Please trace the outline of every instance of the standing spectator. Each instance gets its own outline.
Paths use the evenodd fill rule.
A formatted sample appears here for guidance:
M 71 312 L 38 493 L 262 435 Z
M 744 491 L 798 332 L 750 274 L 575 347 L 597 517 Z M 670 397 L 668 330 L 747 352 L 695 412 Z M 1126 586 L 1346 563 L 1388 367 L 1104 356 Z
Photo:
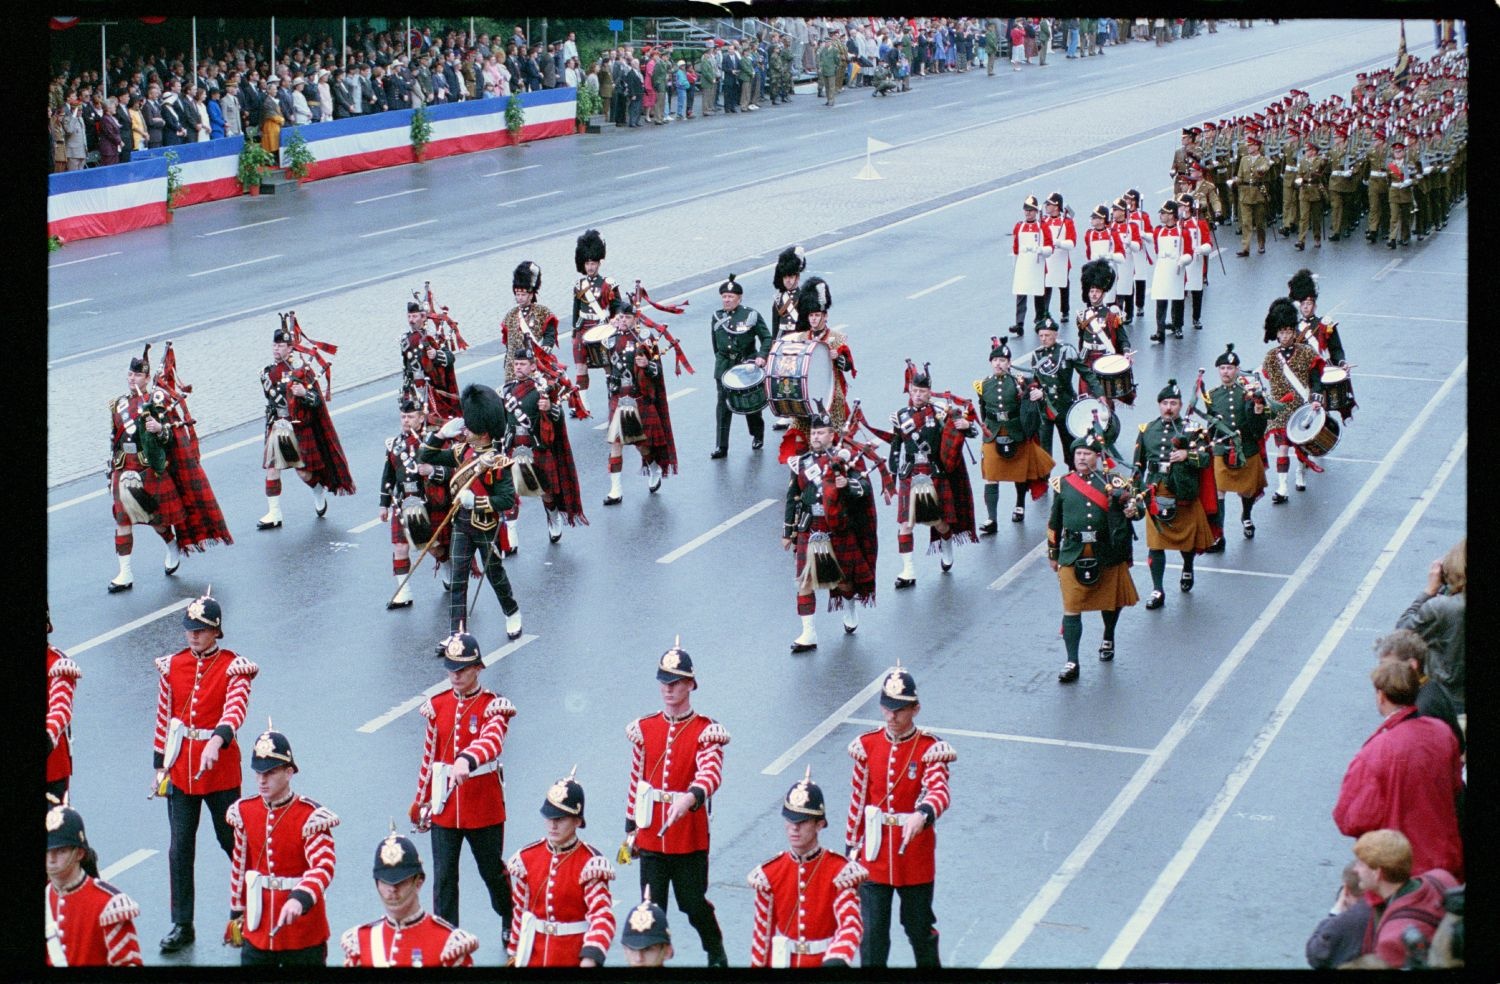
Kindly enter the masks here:
M 1019 19 L 1014 19 L 1012 23 L 1010 34 L 1010 60 L 1014 71 L 1020 72 L 1025 58 L 1026 32 Z
M 522 63 L 522 53 L 524 49 L 512 43 L 507 49 L 503 65 L 508 77 L 507 82 L 510 91 L 517 92 L 524 91 L 524 79 Z
M 595 64 L 592 80 L 589 84 L 599 95 L 604 112 L 610 120 L 614 120 L 615 81 L 612 60 L 606 57 L 601 57 Z
M 521 63 L 524 88 L 516 90 L 530 92 L 541 90 L 543 78 L 540 63 L 541 47 L 537 45 L 530 49 Z
M 630 70 L 624 76 L 627 105 L 627 127 L 638 127 L 642 125 L 641 116 L 646 92 L 645 81 L 638 58 L 630 58 Z
M 689 86 L 685 64 L 684 60 L 677 60 L 674 70 L 673 75 L 676 92 L 675 114 L 677 119 L 681 120 L 686 118 L 686 98 Z
M 480 56 L 477 51 L 471 50 L 464 54 L 460 72 L 467 98 L 472 99 L 481 98 L 483 93 L 483 70 L 484 62 L 480 60 Z
M 318 122 L 331 119 L 333 111 L 333 90 L 332 71 L 325 68 L 320 68 L 317 75 L 317 86 L 318 104 L 314 113 L 314 121 Z
M 150 135 L 141 106 L 137 104 L 133 104 L 129 107 L 130 121 L 133 138 L 133 150 L 146 150 L 149 146 Z
M 563 86 L 576 89 L 580 87 L 582 83 L 582 74 L 579 69 L 576 59 L 570 58 L 565 62 L 563 76 Z
M 701 112 L 704 117 L 712 116 L 717 112 L 720 78 L 720 64 L 719 43 L 713 40 L 700 57 L 697 68 L 702 95 L 701 104 Z M 813 49 L 812 44 L 805 47 L 804 67 L 806 63 L 806 53 L 811 53 Z
M 759 108 L 752 98 L 754 86 L 755 68 L 755 48 L 747 39 L 746 45 L 742 45 L 738 65 L 738 106 L 741 111 L 753 111 Z
M 279 159 L 280 139 L 280 130 L 285 120 L 278 96 L 279 80 L 273 77 L 267 80 L 265 93 L 261 102 L 261 120 L 259 141 L 263 149 L 269 152 L 274 159 Z
M 205 107 L 210 129 L 209 139 L 219 139 L 226 136 L 225 121 L 222 109 L 222 96 L 218 87 L 209 90 L 207 102 Z
M 438 104 L 450 102 L 450 95 L 447 75 L 440 69 L 430 72 L 430 80 L 432 88 L 432 102 Z M 456 96 L 451 98 L 456 101 Z
M 569 31 L 562 45 L 564 60 L 572 59 L 577 64 L 580 57 L 579 51 L 576 42 L 576 33 Z
M 1079 57 L 1080 27 L 1080 18 L 1064 18 L 1066 59 L 1074 59 Z
M 447 100 L 455 102 L 469 98 L 469 94 L 466 88 L 461 74 L 459 56 L 457 50 L 450 50 L 445 59 L 441 72 L 447 91 Z
M 68 171 L 66 147 L 67 136 L 64 122 L 67 109 L 65 104 L 51 111 L 49 122 L 49 129 L 53 150 L 53 173 Z
M 1465 719 L 1466 538 L 1457 542 L 1442 559 L 1433 562 L 1430 568 L 1427 585 L 1397 621 L 1397 628 L 1413 629 L 1428 645 L 1427 670 L 1452 703 L 1461 720 Z
M 195 84 L 190 89 L 192 102 L 188 104 L 192 113 L 196 136 L 189 137 L 195 142 L 205 142 L 212 138 L 212 126 L 208 110 L 208 94 L 206 89 Z
M 735 42 L 729 42 L 721 60 L 722 78 L 721 85 L 724 113 L 735 113 L 739 111 L 739 60 L 738 48 Z M 820 67 L 820 79 L 822 70 Z
M 699 85 L 699 80 L 694 65 L 683 60 L 678 63 L 683 66 L 683 73 L 687 79 L 686 90 L 687 95 L 686 104 L 686 118 L 692 118 L 694 114 L 694 106 L 695 98 Z
M 238 72 L 230 72 L 226 77 L 220 100 L 220 111 L 223 117 L 224 133 L 225 137 L 241 136 L 243 132 L 240 98 L 239 97 Z
M 166 125 L 161 106 L 161 91 L 159 85 L 153 83 L 148 90 L 148 95 L 143 105 L 142 110 L 148 133 L 148 148 L 156 148 L 162 146 L 164 142 L 164 134 Z
M 1357 863 L 1352 861 L 1344 868 L 1339 894 L 1328 914 L 1318 925 L 1306 943 L 1306 958 L 1312 969 L 1334 969 L 1360 956 L 1372 916 L 1371 907 L 1362 895 Z
M 1037 33 L 1037 45 L 1039 56 L 1039 67 L 1046 67 L 1048 54 L 1051 45 L 1052 29 L 1052 18 L 1043 17 L 1038 20 Z
M 1390 968 L 1403 968 L 1407 956 L 1406 934 L 1415 927 L 1425 943 L 1430 941 L 1445 913 L 1444 894 L 1458 885 L 1454 873 L 1444 869 L 1427 869 L 1418 864 L 1414 847 L 1400 830 L 1380 829 L 1361 835 L 1354 847 L 1360 888 L 1377 901 L 1373 908 L 1373 918 L 1365 934 L 1363 952 L 1376 954 Z M 1412 878 L 1415 871 L 1424 872 L 1418 877 Z
M 98 140 L 99 166 L 105 166 L 120 163 L 122 141 L 119 121 L 115 113 L 118 101 L 113 97 L 109 97 L 105 102 L 105 111 L 99 118 L 99 135 Z
M 334 120 L 349 118 L 353 113 L 352 105 L 350 101 L 349 90 L 345 80 L 344 72 L 340 69 L 335 68 L 332 73 L 329 82 L 331 98 L 331 113 Z
M 132 152 L 136 148 L 135 139 L 135 129 L 131 111 L 132 98 L 129 88 L 122 90 L 117 98 L 114 114 L 117 120 L 121 135 L 120 162 L 125 163 L 130 161 Z
M 1371 673 L 1376 707 L 1385 720 L 1349 763 L 1332 816 L 1341 833 L 1354 838 L 1385 827 L 1402 831 L 1410 842 L 1415 870 L 1441 868 L 1459 877 L 1463 876 L 1463 847 L 1457 820 L 1457 802 L 1463 785 L 1457 739 L 1443 722 L 1419 715 L 1414 705 L 1419 687 L 1417 672 L 1404 662 L 1383 659 Z
M 305 95 L 306 81 L 302 76 L 298 76 L 292 83 L 292 108 L 291 123 L 295 126 L 305 126 L 311 122 L 311 110 Z
M 361 65 L 360 78 L 362 112 L 367 114 L 381 112 L 389 108 L 385 101 L 385 90 L 383 78 L 384 68 L 367 62 Z
M 162 96 L 161 111 L 164 122 L 163 129 L 162 146 L 173 146 L 187 142 L 189 132 L 181 98 L 177 92 L 169 90 Z
M 537 45 L 533 52 L 537 58 L 539 69 L 541 73 L 541 88 L 550 90 L 556 87 L 558 83 L 558 73 L 555 59 L 556 43 L 548 45 L 546 51 L 542 51 L 541 46 Z
M 644 89 L 642 101 L 642 107 L 646 114 L 646 118 L 653 124 L 662 123 L 658 118 L 658 101 L 664 98 L 664 94 L 658 94 L 655 85 L 655 71 L 657 59 L 653 51 L 641 71 Z M 634 66 L 639 60 L 633 60 Z
M 264 95 L 260 87 L 260 76 L 258 70 L 252 68 L 245 76 L 241 83 L 239 98 L 241 109 L 243 132 L 249 137 L 254 138 L 259 132 Z
M 1373 647 L 1379 660 L 1388 659 L 1406 663 L 1417 673 L 1420 683 L 1415 703 L 1418 714 L 1443 721 L 1456 736 L 1461 756 L 1465 749 L 1465 737 L 1452 702 L 1436 681 L 1429 678 L 1426 673 L 1428 646 L 1417 633 L 1409 629 L 1397 629 L 1377 639 Z

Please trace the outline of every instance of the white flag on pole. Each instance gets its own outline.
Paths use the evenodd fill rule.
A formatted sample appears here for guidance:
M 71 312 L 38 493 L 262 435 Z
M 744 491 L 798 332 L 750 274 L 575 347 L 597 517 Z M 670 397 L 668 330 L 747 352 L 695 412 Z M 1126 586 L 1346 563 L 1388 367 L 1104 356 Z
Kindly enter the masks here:
M 891 149 L 893 145 L 880 141 L 867 136 L 867 155 L 882 150 Z

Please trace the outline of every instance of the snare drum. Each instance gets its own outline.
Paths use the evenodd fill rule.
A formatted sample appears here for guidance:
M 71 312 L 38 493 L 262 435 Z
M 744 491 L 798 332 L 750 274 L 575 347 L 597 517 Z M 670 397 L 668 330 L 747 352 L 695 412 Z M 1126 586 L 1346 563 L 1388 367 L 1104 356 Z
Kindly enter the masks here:
M 1091 368 L 1098 376 L 1101 395 L 1107 399 L 1131 400 L 1136 390 L 1132 366 L 1127 356 L 1117 354 L 1100 357 Z
M 1286 430 L 1288 441 L 1302 448 L 1309 456 L 1318 457 L 1328 454 L 1335 448 L 1340 438 L 1340 427 L 1336 418 L 1328 413 L 1324 407 L 1314 403 L 1308 403 L 1294 411 L 1288 419 Z
M 1112 415 L 1109 408 L 1102 400 L 1090 397 L 1077 400 L 1069 409 L 1065 418 L 1066 429 L 1075 439 L 1089 432 L 1093 422 L 1093 414 L 1097 411 L 1103 430 L 1106 441 L 1113 444 L 1120 434 L 1121 424 L 1118 418 Z M 1067 455 L 1071 458 L 1070 450 Z
M 831 408 L 835 381 L 831 353 L 826 343 L 810 340 L 794 340 L 783 337 L 772 345 L 766 367 L 766 389 L 770 405 L 777 416 L 790 417 L 808 417 L 815 411 L 814 401 L 820 401 L 825 411 Z
M 1329 367 L 1324 370 L 1321 376 L 1324 406 L 1330 411 L 1338 412 L 1352 403 L 1352 383 L 1347 369 L 1336 367 Z
M 760 412 L 768 402 L 765 382 L 767 373 L 752 362 L 733 366 L 724 372 L 721 379 L 725 403 L 731 411 L 741 414 L 755 414 Z
M 589 368 L 608 369 L 610 343 L 615 333 L 613 324 L 603 323 L 585 331 L 582 342 L 585 365 Z

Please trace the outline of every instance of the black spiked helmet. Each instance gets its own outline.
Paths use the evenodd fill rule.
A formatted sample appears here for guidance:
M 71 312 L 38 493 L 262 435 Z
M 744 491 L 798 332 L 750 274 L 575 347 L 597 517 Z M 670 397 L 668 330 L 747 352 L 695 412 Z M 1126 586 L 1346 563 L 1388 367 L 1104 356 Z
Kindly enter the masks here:
M 575 266 L 578 273 L 583 274 L 585 262 L 591 260 L 602 262 L 606 256 L 606 244 L 596 229 L 590 229 L 578 237 L 575 249 Z
M 825 818 L 825 799 L 821 788 L 810 779 L 810 768 L 807 775 L 791 787 L 786 794 L 781 810 L 783 818 L 792 822 L 799 822 L 804 820 Z
M 393 830 L 377 845 L 373 867 L 373 875 L 376 880 L 388 884 L 398 884 L 416 875 L 425 874 L 420 856 L 415 844 L 409 838 L 399 835 Z
M 627 916 L 620 937 L 622 946 L 635 950 L 643 950 L 658 944 L 670 943 L 671 937 L 666 914 L 662 907 L 651 901 L 648 886 L 644 891 L 643 899 Z
M 1288 295 L 1292 301 L 1299 302 L 1308 297 L 1316 298 L 1318 295 L 1315 278 L 1309 269 L 1304 268 L 1297 271 L 1288 282 Z
M 260 734 L 252 747 L 251 768 L 255 773 L 266 773 L 282 766 L 290 765 L 294 773 L 298 771 L 289 740 L 283 733 L 269 729 Z
M 1116 276 L 1113 266 L 1107 259 L 1095 259 L 1084 264 L 1080 273 L 1080 282 L 1085 292 L 1092 288 L 1097 288 L 1107 292 L 1112 288 L 1116 280 Z
M 51 805 L 46 814 L 46 846 L 47 850 L 77 847 L 84 848 L 88 846 L 82 817 L 76 810 L 64 803 L 59 802 Z
M 524 261 L 515 268 L 513 275 L 513 289 L 523 289 L 535 293 L 540 291 L 542 280 L 541 267 L 532 261 Z
M 565 817 L 575 817 L 580 821 L 579 828 L 586 827 L 584 815 L 585 796 L 583 786 L 576 780 L 574 772 L 569 775 L 558 779 L 549 789 L 540 810 L 541 814 L 547 819 L 559 819 Z
M 782 289 L 784 276 L 803 273 L 806 266 L 805 254 L 802 246 L 796 245 L 783 250 L 779 256 L 776 264 L 773 281 L 773 288 L 777 290 Z
M 460 400 L 465 427 L 472 433 L 488 435 L 497 438 L 503 434 L 506 424 L 506 413 L 503 400 L 491 386 L 471 383 L 463 389 Z
M 1103 221 L 1108 222 L 1110 218 L 1110 211 L 1107 205 L 1100 203 L 1091 212 L 1091 218 L 1097 218 Z
M 149 374 L 151 369 L 150 358 L 150 343 L 146 343 L 143 351 L 140 357 L 132 357 L 129 362 L 129 369 L 132 373 Z

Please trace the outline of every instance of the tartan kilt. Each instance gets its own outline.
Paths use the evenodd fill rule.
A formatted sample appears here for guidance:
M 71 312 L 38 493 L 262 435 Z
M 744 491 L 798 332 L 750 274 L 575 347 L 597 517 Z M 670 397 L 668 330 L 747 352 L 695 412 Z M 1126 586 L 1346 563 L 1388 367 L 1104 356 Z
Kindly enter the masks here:
M 306 418 L 293 425 L 304 470 L 312 474 L 316 482 L 334 495 L 352 494 L 357 490 L 326 404 L 320 403 L 305 410 Z
M 452 526 L 451 522 L 441 529 L 434 539 L 428 552 L 439 564 L 446 561 L 448 557 Z M 408 544 L 401 518 L 401 502 L 394 502 L 391 508 L 390 531 L 392 544 Z M 435 526 L 446 514 L 446 508 L 436 508 L 430 496 L 426 502 L 431 521 Z
M 957 506 L 952 486 L 946 476 L 935 471 L 929 471 L 922 474 L 929 474 L 933 482 L 940 504 L 943 520 L 955 529 L 959 521 Z M 909 520 L 912 478 L 913 473 L 898 479 L 898 508 L 897 519 L 899 524 L 906 524 Z
M 961 467 L 953 477 L 934 471 L 930 472 L 938 498 L 943 519 L 948 524 L 951 538 L 958 542 L 977 541 L 972 493 L 967 487 L 967 471 Z M 898 481 L 898 524 L 908 523 L 912 480 L 909 474 Z M 929 552 L 936 551 L 942 539 L 935 524 L 930 527 Z M 954 477 L 965 484 L 962 489 L 956 487 Z
M 866 605 L 874 605 L 876 588 L 875 580 L 878 540 L 875 531 L 874 501 L 867 501 L 862 504 L 844 507 L 864 513 L 856 517 L 851 511 L 837 529 L 826 529 L 835 556 L 850 588 L 846 590 L 834 589 L 829 591 L 828 611 L 841 610 L 846 599 Z M 799 583 L 806 562 L 810 530 L 797 533 L 795 544 L 795 584 Z
M 186 439 L 170 452 L 169 467 L 181 499 L 184 518 L 176 527 L 176 537 L 179 549 L 186 551 L 201 551 L 214 544 L 232 545 L 233 539 L 206 474 L 201 466 L 199 445 L 196 433 L 189 431 Z
M 1029 483 L 1039 479 L 1047 479 L 1055 465 L 1054 458 L 1042 447 L 1039 439 L 1034 436 L 1022 441 L 1016 453 L 1009 460 L 1000 455 L 993 441 L 983 441 L 982 446 L 981 470 L 983 479 L 987 482 Z
M 1065 612 L 1080 613 L 1086 611 L 1111 611 L 1134 605 L 1139 599 L 1130 571 L 1130 563 L 1123 562 L 1104 566 L 1100 573 L 1100 580 L 1092 586 L 1083 586 L 1077 580 L 1072 565 L 1060 566 L 1057 573 L 1062 597 L 1062 605 Z
M 136 455 L 127 454 L 121 467 L 114 469 L 111 476 L 111 505 L 114 518 L 118 526 L 129 526 L 135 524 L 119 502 L 119 482 L 122 471 L 136 471 L 141 475 L 143 488 L 157 503 L 157 508 L 153 515 L 154 522 L 144 525 L 179 527 L 184 523 L 185 517 L 182 499 L 170 470 L 157 473 L 141 465 Z
M 543 483 L 543 488 L 552 496 L 552 509 L 561 513 L 567 525 L 589 524 L 583 510 L 576 466 L 564 422 L 552 422 L 552 440 L 550 444 L 538 442 L 534 449 L 534 465 Z
M 643 461 L 655 462 L 662 470 L 663 474 L 669 474 L 677 471 L 677 457 L 664 393 L 660 389 L 648 390 L 644 387 L 638 387 L 634 397 L 645 436 L 644 440 L 635 444 L 642 452 Z M 620 398 L 618 394 L 610 396 L 608 419 L 613 419 Z

